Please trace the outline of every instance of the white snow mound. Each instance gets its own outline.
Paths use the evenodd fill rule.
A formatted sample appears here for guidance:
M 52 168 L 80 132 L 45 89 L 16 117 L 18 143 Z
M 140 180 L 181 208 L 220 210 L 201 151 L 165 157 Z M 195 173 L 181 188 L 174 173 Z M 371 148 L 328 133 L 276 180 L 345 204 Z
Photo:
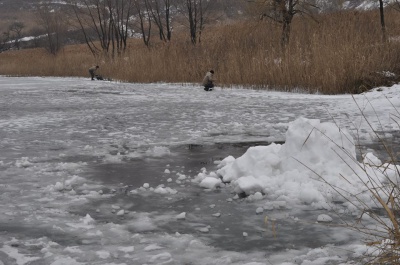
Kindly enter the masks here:
M 346 130 L 339 128 L 333 123 L 326 122 L 322 124 L 319 120 L 313 119 L 299 118 L 289 124 L 286 134 L 286 141 L 283 145 L 272 143 L 271 145 L 250 147 L 241 157 L 235 159 L 230 156 L 221 161 L 222 167 L 215 172 L 211 172 L 209 176 L 217 175 L 222 178 L 223 182 L 231 182 L 231 185 L 236 193 L 245 193 L 249 195 L 259 192 L 265 194 L 268 201 L 285 201 L 289 207 L 301 204 L 307 204 L 319 209 L 329 209 L 331 201 L 346 201 L 331 187 L 339 187 L 347 191 L 351 194 L 363 194 L 366 189 L 362 182 L 368 180 L 366 172 L 382 183 L 386 182 L 387 176 L 382 175 L 380 171 L 367 165 L 360 164 L 356 159 L 356 150 L 353 138 Z M 364 195 L 360 195 L 363 202 L 373 204 L 369 195 L 366 191 Z M 370 153 L 367 158 L 376 163 L 377 159 Z M 207 184 L 209 180 L 206 174 L 201 173 L 203 179 Z M 360 170 L 365 167 L 365 171 Z

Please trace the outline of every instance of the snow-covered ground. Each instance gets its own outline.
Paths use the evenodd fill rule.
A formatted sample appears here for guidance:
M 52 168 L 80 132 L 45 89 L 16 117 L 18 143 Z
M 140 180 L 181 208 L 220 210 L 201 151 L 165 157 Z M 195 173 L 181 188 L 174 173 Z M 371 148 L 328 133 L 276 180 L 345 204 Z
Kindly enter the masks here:
M 197 86 L 174 84 L 131 84 L 74 78 L 18 78 L 0 77 L 0 264 L 36 265 L 41 264 L 61 265 L 90 264 L 252 264 L 354 264 L 368 250 L 361 234 L 345 228 L 342 220 L 354 223 L 360 214 L 356 200 L 345 201 L 332 187 L 340 187 L 341 191 L 356 194 L 369 206 L 376 205 L 361 182 L 371 176 L 382 184 L 399 177 L 392 171 L 383 176 L 379 170 L 384 158 L 366 146 L 374 147 L 377 140 L 370 125 L 396 149 L 400 85 L 386 88 L 353 97 L 349 95 L 328 96 L 234 89 L 218 89 L 207 93 Z M 361 154 L 356 149 L 360 143 L 367 154 L 365 160 L 368 165 L 362 171 L 355 159 Z M 372 220 L 364 215 L 366 225 L 374 225 Z

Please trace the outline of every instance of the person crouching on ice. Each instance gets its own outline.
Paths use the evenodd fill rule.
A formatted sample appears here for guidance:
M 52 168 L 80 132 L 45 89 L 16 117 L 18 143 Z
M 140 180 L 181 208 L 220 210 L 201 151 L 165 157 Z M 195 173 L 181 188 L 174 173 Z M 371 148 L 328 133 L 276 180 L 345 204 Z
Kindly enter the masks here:
M 100 67 L 97 65 L 95 66 L 93 66 L 89 68 L 89 72 L 91 76 L 91 80 L 95 80 L 94 78 L 96 74 L 96 70 Z
M 214 72 L 213 70 L 209 70 L 211 71 L 207 72 L 203 80 L 203 81 L 202 85 L 203 84 L 205 92 L 206 91 L 212 91 L 213 86 L 214 88 L 214 83 L 212 82 L 214 82 L 213 78 Z

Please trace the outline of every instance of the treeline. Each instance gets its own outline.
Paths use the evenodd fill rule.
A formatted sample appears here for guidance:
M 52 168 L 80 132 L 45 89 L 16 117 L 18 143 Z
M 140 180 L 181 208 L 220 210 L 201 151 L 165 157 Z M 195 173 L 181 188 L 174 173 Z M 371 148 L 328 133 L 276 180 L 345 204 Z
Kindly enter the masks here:
M 144 0 L 140 1 L 111 1 L 132 5 L 128 7 L 119 5 L 109 6 L 92 5 L 87 0 L 71 6 L 69 19 L 74 18 L 66 24 L 80 33 L 85 44 L 61 46 L 54 50 L 33 49 L 0 53 L 0 74 L 21 75 L 87 76 L 87 67 L 99 63 L 101 74 L 112 79 L 130 82 L 199 82 L 206 71 L 212 68 L 216 71 L 217 84 L 224 87 L 239 86 L 261 89 L 316 92 L 327 94 L 348 93 L 359 93 L 380 85 L 390 85 L 397 81 L 400 70 L 400 13 L 393 8 L 385 7 L 383 20 L 379 8 L 369 11 L 338 11 L 320 14 L 317 7 L 310 2 L 296 1 L 296 6 L 278 5 L 281 1 L 264 1 L 244 5 L 237 10 L 240 14 L 234 19 L 234 12 L 228 13 L 220 1 L 187 0 L 178 2 Z M 52 29 L 50 36 L 56 38 L 56 30 Z M 220 7 L 203 5 L 210 2 Z M 55 12 L 42 12 L 47 15 Z
M 0 38 L 0 51 L 12 49 L 18 49 L 29 46 L 43 46 L 51 53 L 56 54 L 63 46 L 73 43 L 86 43 L 93 55 L 108 55 L 113 57 L 122 53 L 126 48 L 128 38 L 142 38 L 144 45 L 149 47 L 158 40 L 171 41 L 173 33 L 185 29 L 193 44 L 201 42 L 201 33 L 208 24 L 214 24 L 216 20 L 236 19 L 241 10 L 246 9 L 247 3 L 241 0 L 218 0 L 212 1 L 198 0 L 70 0 L 60 2 L 48 0 L 38 2 L 32 1 L 32 11 L 34 18 L 25 22 L 16 20 L 9 24 Z M 21 38 L 31 33 L 32 41 L 22 43 Z

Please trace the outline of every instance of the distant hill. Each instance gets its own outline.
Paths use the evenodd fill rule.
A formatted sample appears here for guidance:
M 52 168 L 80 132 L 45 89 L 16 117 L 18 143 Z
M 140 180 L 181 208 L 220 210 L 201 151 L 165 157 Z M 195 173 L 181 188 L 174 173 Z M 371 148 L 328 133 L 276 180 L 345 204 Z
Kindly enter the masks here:
M 39 0 L 0 0 L 0 34 L 6 31 L 9 25 L 15 22 L 22 22 L 25 26 L 25 32 L 29 32 L 31 30 L 37 28 L 35 18 L 34 11 L 37 6 L 41 1 Z
M 0 34 L 7 31 L 9 26 L 13 23 L 17 22 L 21 22 L 24 24 L 23 37 L 35 36 L 42 35 L 41 29 L 38 25 L 34 12 L 36 8 L 45 1 L 40 0 L 0 0 Z M 353 0 L 349 1 L 339 0 L 309 0 L 314 2 L 319 8 L 319 12 L 334 12 L 340 9 L 347 9 L 366 10 L 376 8 L 379 6 L 379 1 L 375 0 Z M 220 9 L 218 11 L 221 15 L 215 19 L 219 21 L 230 20 L 234 20 L 244 16 L 246 12 L 246 5 L 250 5 L 252 0 L 209 0 L 219 4 L 213 6 Z M 65 8 L 67 2 L 60 0 L 51 1 L 55 8 Z M 385 3 L 394 2 L 397 0 L 385 0 Z

